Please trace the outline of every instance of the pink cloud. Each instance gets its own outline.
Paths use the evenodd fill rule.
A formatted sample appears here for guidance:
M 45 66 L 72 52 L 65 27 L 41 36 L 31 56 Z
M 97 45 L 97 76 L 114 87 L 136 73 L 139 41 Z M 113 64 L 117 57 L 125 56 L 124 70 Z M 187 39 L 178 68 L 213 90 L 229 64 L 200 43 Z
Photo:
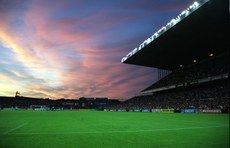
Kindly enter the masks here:
M 131 96 L 142 89 L 141 87 L 146 80 L 152 80 L 152 70 L 144 68 L 139 68 L 122 64 L 120 62 L 119 58 L 126 54 L 126 51 L 120 50 L 125 45 L 117 45 L 114 47 L 109 44 L 112 39 L 104 38 L 109 35 L 103 32 L 116 28 L 116 25 L 112 24 L 118 24 L 129 19 L 130 18 L 125 16 L 117 17 L 111 17 L 103 11 L 98 12 L 95 16 L 91 16 L 84 18 L 61 18 L 63 19 L 51 18 L 59 11 L 64 10 L 66 6 L 61 6 L 57 5 L 53 8 L 44 7 L 39 1 L 35 3 L 30 3 L 31 7 L 22 15 L 22 19 L 25 27 L 24 37 L 22 40 L 20 35 L 16 32 L 12 32 L 7 26 L 9 22 L 1 22 L 0 27 L 3 28 L 0 32 L 1 39 L 16 52 L 16 56 L 19 57 L 20 61 L 27 67 L 29 75 L 30 81 L 26 90 L 25 94 L 31 95 L 36 94 L 42 97 L 59 98 L 75 98 L 83 96 L 119 98 L 126 98 Z M 143 72 L 150 72 L 142 77 Z M 106 17 L 108 22 L 104 22 Z M 84 29 L 80 30 L 82 26 Z M 89 25 L 88 27 L 83 25 Z

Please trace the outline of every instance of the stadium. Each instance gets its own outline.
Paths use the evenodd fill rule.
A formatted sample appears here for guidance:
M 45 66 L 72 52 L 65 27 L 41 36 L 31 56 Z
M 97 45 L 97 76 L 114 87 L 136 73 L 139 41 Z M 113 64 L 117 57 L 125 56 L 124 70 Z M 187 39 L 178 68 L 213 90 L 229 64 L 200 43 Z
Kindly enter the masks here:
M 227 113 L 229 108 L 229 38 L 229 18 L 228 1 L 201 1 L 198 3 L 196 2 L 183 12 L 164 26 L 132 51 L 122 58 L 121 62 L 128 64 L 132 64 L 157 68 L 160 76 L 158 81 L 145 89 L 141 91 L 142 96 L 136 97 L 128 101 L 130 105 L 135 102 L 142 103 L 146 101 L 145 105 L 150 104 L 156 104 L 160 101 L 165 102 L 170 102 L 174 106 L 170 106 L 170 103 L 163 105 L 159 105 L 159 107 L 164 106 L 164 108 L 189 108 L 193 107 L 197 109 L 202 107 L 203 109 L 202 102 L 207 102 L 209 105 L 205 108 L 219 108 L 226 109 L 223 112 Z M 182 101 L 182 105 L 176 106 L 177 101 Z M 155 108 L 158 106 L 153 106 L 151 108 Z M 189 102 L 185 101 L 186 98 Z
M 191 148 L 195 147 L 206 148 L 225 148 L 229 147 L 229 119 L 230 107 L 229 103 L 230 95 L 229 70 L 229 56 L 230 13 L 228 0 L 199 0 L 201 1 L 195 2 L 129 53 L 121 59 L 122 63 L 149 67 L 158 69 L 158 76 L 159 80 L 141 91 L 139 95 L 125 101 L 111 100 L 107 98 L 83 98 L 68 100 L 64 99 L 54 100 L 39 98 L 29 98 L 21 96 L 17 91 L 15 97 L 0 97 L 0 116 L 1 120 L 0 125 L 0 147 L 8 148 L 15 147 L 89 147 L 133 148 L 162 147 L 179 148 L 186 147 Z

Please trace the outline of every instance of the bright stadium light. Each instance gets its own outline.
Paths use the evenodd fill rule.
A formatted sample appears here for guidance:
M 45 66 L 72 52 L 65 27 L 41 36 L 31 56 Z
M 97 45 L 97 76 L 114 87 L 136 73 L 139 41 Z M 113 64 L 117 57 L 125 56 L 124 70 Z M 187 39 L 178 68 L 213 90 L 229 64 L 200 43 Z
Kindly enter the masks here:
M 212 53 L 209 54 L 210 58 L 211 57 L 215 55 Z
M 150 37 L 140 44 L 139 46 L 129 53 L 124 57 L 122 58 L 121 62 L 123 62 L 127 60 L 129 58 L 135 54 L 140 50 L 146 46 L 150 43 L 152 42 L 162 34 L 174 26 L 193 12 L 195 11 L 207 2 L 210 0 L 202 0 L 199 2 L 196 1 L 186 9 L 183 11 L 176 17 L 170 20 L 171 21 L 166 24 L 166 25 L 161 28 Z

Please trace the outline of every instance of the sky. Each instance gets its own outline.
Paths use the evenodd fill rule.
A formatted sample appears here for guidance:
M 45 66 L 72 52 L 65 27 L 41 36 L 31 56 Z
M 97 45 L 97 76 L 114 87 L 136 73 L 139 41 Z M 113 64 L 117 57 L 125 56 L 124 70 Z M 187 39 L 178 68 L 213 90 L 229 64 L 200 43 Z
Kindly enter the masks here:
M 194 2 L 193 0 L 0 0 L 0 96 L 14 96 L 16 91 L 20 92 L 22 96 L 31 97 L 57 99 L 61 98 L 70 99 L 77 99 L 80 97 L 106 97 L 113 99 L 125 100 L 140 94 L 139 92 L 158 80 L 157 69 L 153 68 L 120 63 L 121 59 L 127 54 L 165 25 L 172 19 Z

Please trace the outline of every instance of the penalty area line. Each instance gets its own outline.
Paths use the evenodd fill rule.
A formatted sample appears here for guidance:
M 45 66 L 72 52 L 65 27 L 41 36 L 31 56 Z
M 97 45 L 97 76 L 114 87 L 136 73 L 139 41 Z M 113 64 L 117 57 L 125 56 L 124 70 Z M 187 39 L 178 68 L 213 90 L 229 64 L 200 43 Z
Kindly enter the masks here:
M 141 130 L 135 130 L 131 131 L 133 130 L 125 131 L 92 131 L 86 132 L 88 131 L 84 132 L 51 132 L 47 133 L 49 132 L 33 133 L 10 133 L 8 134 L 15 135 L 58 135 L 75 134 L 102 134 L 119 133 L 134 133 L 149 132 L 166 131 L 173 131 L 184 130 L 201 129 L 216 128 L 229 127 L 227 126 L 203 126 L 201 127 L 192 127 L 176 128 L 160 129 Z
M 26 123 L 22 123 L 24 124 L 21 124 L 16 127 L 11 129 L 4 132 L 3 135 L 5 135 L 10 133 L 16 130 L 21 128 L 26 125 L 28 124 Z

